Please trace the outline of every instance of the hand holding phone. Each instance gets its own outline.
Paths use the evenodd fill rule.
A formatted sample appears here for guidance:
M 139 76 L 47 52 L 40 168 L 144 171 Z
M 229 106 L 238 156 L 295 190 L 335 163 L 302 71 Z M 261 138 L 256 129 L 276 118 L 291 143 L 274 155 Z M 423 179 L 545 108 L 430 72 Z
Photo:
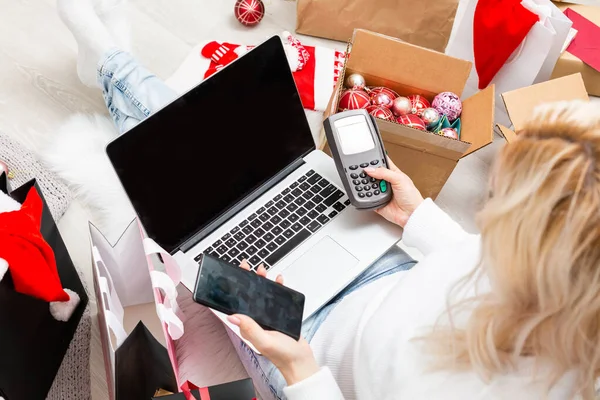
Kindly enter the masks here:
M 303 294 L 286 287 L 212 256 L 204 254 L 200 260 L 200 265 L 193 296 L 196 302 L 229 315 L 234 314 L 243 314 L 252 318 L 262 327 L 267 330 L 276 330 L 298 340 L 300 336 L 305 298 Z

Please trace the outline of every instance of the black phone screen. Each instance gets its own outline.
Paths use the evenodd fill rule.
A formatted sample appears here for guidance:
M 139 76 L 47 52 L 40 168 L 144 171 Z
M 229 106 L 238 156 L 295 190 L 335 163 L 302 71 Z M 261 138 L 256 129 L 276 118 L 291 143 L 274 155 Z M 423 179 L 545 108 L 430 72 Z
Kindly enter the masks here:
M 298 340 L 300 336 L 305 299 L 304 295 L 281 285 L 212 256 L 204 254 L 201 260 L 199 271 L 194 292 L 194 300 L 201 304 L 227 314 L 243 314 L 252 318 L 265 329 L 278 331 Z

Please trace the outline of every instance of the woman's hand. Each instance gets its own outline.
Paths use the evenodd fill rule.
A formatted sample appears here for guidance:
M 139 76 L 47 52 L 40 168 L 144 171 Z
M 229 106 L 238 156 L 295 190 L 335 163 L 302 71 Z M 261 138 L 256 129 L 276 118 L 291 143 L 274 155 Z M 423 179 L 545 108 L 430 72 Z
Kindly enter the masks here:
M 393 193 L 393 198 L 391 202 L 375 211 L 388 220 L 399 225 L 404 228 L 408 220 L 414 211 L 423 201 L 423 197 L 410 178 L 405 174 L 387 157 L 388 163 L 390 169 L 368 167 L 363 170 L 371 177 L 384 180 L 390 183 Z
M 239 327 L 242 337 L 252 343 L 257 350 L 272 362 L 280 370 L 288 385 L 292 385 L 308 378 L 319 371 L 319 367 L 315 359 L 308 342 L 302 338 L 297 341 L 286 335 L 276 331 L 266 331 L 255 322 L 252 318 L 240 314 L 236 314 L 228 317 L 229 322 Z M 256 273 L 266 279 L 267 271 L 263 266 L 260 266 Z M 250 268 L 247 262 L 244 260 L 241 265 L 242 268 L 249 270 Z M 276 283 L 283 284 L 283 278 L 280 274 L 276 279 Z

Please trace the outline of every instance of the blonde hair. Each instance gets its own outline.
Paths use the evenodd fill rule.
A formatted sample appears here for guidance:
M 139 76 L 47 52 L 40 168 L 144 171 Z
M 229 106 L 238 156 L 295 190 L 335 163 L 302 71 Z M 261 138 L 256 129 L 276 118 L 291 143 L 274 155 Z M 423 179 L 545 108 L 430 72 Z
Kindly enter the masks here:
M 430 348 L 446 368 L 473 368 L 487 381 L 495 374 L 514 370 L 520 357 L 531 356 L 549 363 L 553 368 L 548 389 L 567 371 L 578 371 L 577 393 L 587 399 L 594 399 L 594 381 L 600 374 L 600 112 L 593 105 L 582 102 L 552 104 L 538 110 L 533 119 L 518 134 L 519 138 L 501 151 L 496 161 L 491 181 L 491 197 L 478 217 L 482 243 L 481 261 L 475 271 L 456 285 L 449 300 L 450 325 L 438 323 L 431 334 L 425 338 Z M 452 298 L 468 286 L 480 282 L 483 276 L 489 280 L 490 292 L 452 303 Z M 465 325 L 458 327 L 452 322 L 461 310 L 470 312 Z

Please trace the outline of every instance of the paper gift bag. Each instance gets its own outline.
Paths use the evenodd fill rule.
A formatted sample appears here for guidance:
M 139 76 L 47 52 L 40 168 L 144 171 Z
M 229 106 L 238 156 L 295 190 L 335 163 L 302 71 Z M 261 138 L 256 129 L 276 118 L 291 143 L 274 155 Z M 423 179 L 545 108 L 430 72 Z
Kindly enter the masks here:
M 497 73 L 490 83 L 495 85 L 497 94 L 496 105 L 496 122 L 506 125 L 511 125 L 500 95 L 502 93 L 531 85 L 540 82 L 548 80 L 568 38 L 572 23 L 550 0 L 523 0 L 522 5 L 525 9 L 537 15 L 538 20 L 529 31 L 525 38 Z M 448 46 L 446 53 L 455 57 L 475 62 L 474 47 L 474 24 L 476 9 L 478 5 L 478 0 L 469 0 L 466 6 L 464 17 L 459 23 L 456 35 Z M 479 91 L 479 77 L 474 64 L 463 95 L 467 97 Z
M 80 302 L 68 321 L 62 323 L 51 316 L 48 302 L 15 292 L 9 272 L 0 283 L 0 396 L 7 400 L 45 400 L 76 331 L 88 302 L 88 297 L 41 191 L 34 179 L 9 193 L 6 179 L 0 175 L 0 189 L 22 204 L 32 187 L 36 189 L 43 202 L 42 222 L 40 231 L 44 239 L 53 250 L 62 286 L 76 292 L 80 298 Z
M 412 44 L 443 52 L 446 47 L 451 33 L 458 4 L 458 0 L 422 0 L 418 1 L 402 0 L 297 0 L 297 33 L 326 38 L 346 42 L 351 38 L 355 29 L 364 29 L 401 39 Z
M 158 388 L 176 393 L 183 392 L 187 397 L 186 382 L 199 383 L 203 376 L 201 362 L 206 346 L 203 342 L 202 331 L 197 329 L 199 322 L 203 322 L 207 316 L 213 318 L 216 324 L 214 329 L 223 329 L 216 319 L 203 307 L 193 302 L 191 293 L 181 283 L 181 270 L 177 262 L 151 239 L 146 238 L 137 220 L 131 223 L 114 246 L 110 245 L 103 235 L 94 226 L 90 225 L 95 288 L 98 300 L 100 327 L 111 400 L 121 400 L 151 398 Z M 241 379 L 247 376 L 233 373 L 234 378 Z M 213 376 L 216 381 L 210 383 L 220 383 L 224 380 Z M 225 371 L 228 376 L 232 376 L 231 371 Z M 221 358 L 228 355 L 224 351 Z
M 90 224 L 90 232 L 94 273 L 94 285 L 98 302 L 98 311 L 110 399 L 117 400 L 152 398 L 157 388 L 178 392 L 176 375 L 168 349 L 173 346 L 173 340 L 180 338 L 183 333 L 183 324 L 178 312 L 176 287 L 181 277 L 176 262 L 150 239 L 144 239 L 141 229 L 136 220 L 131 223 L 113 248 L 97 228 Z M 166 263 L 156 268 L 150 255 L 159 254 Z

